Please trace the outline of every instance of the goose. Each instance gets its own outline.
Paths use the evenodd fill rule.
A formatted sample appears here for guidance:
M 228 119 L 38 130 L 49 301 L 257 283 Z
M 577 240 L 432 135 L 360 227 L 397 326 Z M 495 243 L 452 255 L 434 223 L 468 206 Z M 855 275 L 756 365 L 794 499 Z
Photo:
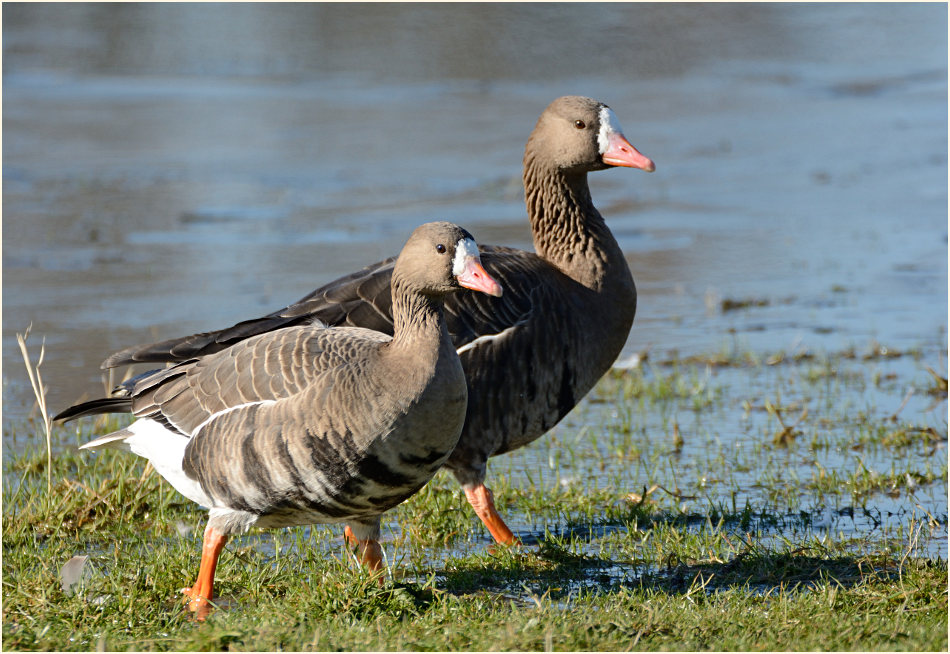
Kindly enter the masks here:
M 457 294 L 447 299 L 445 308 L 448 327 L 465 370 L 469 393 L 467 416 L 458 445 L 445 464 L 461 485 L 471 505 L 496 542 L 510 545 L 518 541 L 495 507 L 492 492 L 485 484 L 488 459 L 531 443 L 556 425 L 586 394 L 619 356 L 633 323 L 637 300 L 635 283 L 623 253 L 592 200 L 586 174 L 615 167 L 628 167 L 653 172 L 656 165 L 626 140 L 615 113 L 606 105 L 588 97 L 566 96 L 554 100 L 540 116 L 525 146 L 523 165 L 525 200 L 535 252 L 499 246 L 481 246 L 482 260 L 488 272 L 506 288 L 505 296 L 498 299 L 475 293 Z M 241 322 L 229 328 L 128 348 L 107 357 L 102 369 L 140 362 L 173 362 L 232 347 L 253 335 L 319 320 L 332 324 L 362 326 L 391 334 L 394 327 L 389 289 L 395 260 L 387 259 L 320 287 L 297 302 L 265 316 Z
M 467 407 L 467 387 L 460 361 L 447 330 L 443 309 L 444 298 L 463 287 L 500 297 L 502 288 L 483 268 L 472 235 L 452 223 L 438 222 L 421 225 L 412 234 L 393 266 L 391 280 L 393 336 L 360 327 L 329 327 L 318 321 L 253 336 L 223 351 L 195 357 L 126 381 L 111 397 L 78 404 L 56 415 L 58 421 L 90 415 L 131 411 L 137 419 L 130 426 L 83 444 L 80 449 L 122 448 L 143 457 L 183 496 L 209 509 L 197 582 L 184 591 L 190 608 L 200 620 L 208 614 L 217 560 L 229 537 L 255 526 L 268 528 L 321 523 L 346 523 L 345 535 L 371 572 L 383 567 L 379 541 L 381 515 L 420 490 L 440 468 L 456 446 Z

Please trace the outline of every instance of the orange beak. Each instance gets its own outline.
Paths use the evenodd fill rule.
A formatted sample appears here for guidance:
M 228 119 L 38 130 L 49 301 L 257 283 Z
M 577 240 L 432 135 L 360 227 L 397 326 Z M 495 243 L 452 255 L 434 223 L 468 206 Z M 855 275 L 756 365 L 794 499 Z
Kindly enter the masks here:
M 610 132 L 608 139 L 608 147 L 602 156 L 602 161 L 606 164 L 610 165 L 637 168 L 649 172 L 655 171 L 655 165 L 653 161 L 639 152 L 635 147 L 631 145 L 620 132 Z
M 502 288 L 500 284 L 488 274 L 477 257 L 466 257 L 463 271 L 456 278 L 461 286 L 497 297 L 502 296 Z

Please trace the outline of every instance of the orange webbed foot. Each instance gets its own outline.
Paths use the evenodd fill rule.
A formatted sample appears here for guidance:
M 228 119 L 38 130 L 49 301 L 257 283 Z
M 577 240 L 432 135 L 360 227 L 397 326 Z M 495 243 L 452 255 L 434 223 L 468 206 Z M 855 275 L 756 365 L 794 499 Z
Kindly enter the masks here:
M 198 621 L 204 621 L 210 615 L 211 607 L 211 603 L 207 597 L 198 592 L 197 586 L 180 589 L 184 596 L 183 600 L 187 605 L 187 609 L 193 614 L 193 618 Z
M 497 544 L 508 546 L 522 545 L 520 541 L 512 532 L 498 513 L 494 504 L 492 491 L 481 483 L 472 488 L 464 490 L 466 497 L 478 516 L 488 529 Z
M 344 538 L 348 546 L 354 550 L 359 561 L 373 574 L 378 574 L 384 572 L 382 549 L 377 539 L 369 539 L 361 540 L 356 537 L 349 525 L 346 525 L 344 529 Z M 384 576 L 380 574 L 379 582 L 382 586 L 385 580 Z

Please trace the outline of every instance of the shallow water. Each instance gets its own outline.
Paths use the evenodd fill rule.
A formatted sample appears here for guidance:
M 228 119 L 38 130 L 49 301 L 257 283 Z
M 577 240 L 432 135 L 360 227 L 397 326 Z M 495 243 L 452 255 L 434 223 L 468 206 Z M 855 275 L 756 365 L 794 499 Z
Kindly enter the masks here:
M 224 326 L 278 308 L 344 273 L 398 251 L 413 226 L 445 218 L 466 225 L 481 242 L 531 247 L 519 182 L 522 147 L 539 114 L 552 98 L 574 92 L 610 103 L 632 143 L 657 162 L 657 173 L 615 170 L 590 175 L 593 197 L 626 252 L 639 289 L 638 315 L 621 362 L 646 351 L 653 360 L 735 347 L 761 353 L 878 348 L 919 352 L 896 363 L 903 379 L 918 379 L 928 365 L 947 375 L 947 7 L 939 4 L 766 4 L 448 5 L 3 5 L 3 405 L 5 446 L 34 406 L 14 335 L 33 323 L 32 355 L 45 338 L 44 374 L 52 411 L 103 391 L 98 362 L 123 346 Z M 721 410 L 736 446 L 750 435 L 740 406 Z M 901 417 L 945 423 L 946 403 L 935 411 L 911 402 Z M 899 405 L 905 390 L 895 389 L 875 406 Z M 723 311 L 728 301 L 753 304 Z M 850 390 L 852 403 L 869 400 Z

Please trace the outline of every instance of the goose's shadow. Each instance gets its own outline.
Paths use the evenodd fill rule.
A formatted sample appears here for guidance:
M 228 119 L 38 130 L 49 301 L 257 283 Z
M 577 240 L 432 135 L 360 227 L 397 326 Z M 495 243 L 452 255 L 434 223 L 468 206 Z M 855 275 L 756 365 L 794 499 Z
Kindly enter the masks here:
M 898 576 L 898 560 L 881 555 L 853 555 L 832 553 L 817 545 L 777 550 L 762 541 L 750 541 L 737 537 L 736 541 L 742 544 L 738 552 L 725 560 L 714 558 L 691 560 L 669 556 L 660 562 L 614 559 L 571 551 L 565 543 L 602 537 L 612 532 L 625 531 L 626 526 L 607 523 L 568 526 L 556 532 L 543 535 L 520 533 L 521 547 L 512 548 L 490 547 L 474 561 L 448 561 L 437 573 L 443 589 L 453 594 L 488 593 L 530 604 L 544 596 L 563 603 L 579 592 L 601 594 L 617 592 L 622 589 L 658 591 L 675 594 L 743 588 L 758 594 L 811 588 L 831 580 L 843 587 L 852 587 L 871 579 L 894 578 Z M 706 521 L 672 514 L 649 517 L 649 528 L 662 524 L 680 527 Z

